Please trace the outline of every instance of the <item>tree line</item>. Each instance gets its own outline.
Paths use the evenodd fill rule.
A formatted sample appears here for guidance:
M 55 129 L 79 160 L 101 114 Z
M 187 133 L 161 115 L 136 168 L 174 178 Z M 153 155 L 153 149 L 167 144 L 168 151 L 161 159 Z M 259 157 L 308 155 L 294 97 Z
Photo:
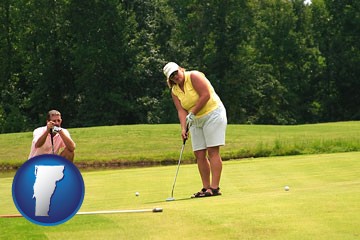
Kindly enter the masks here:
M 66 127 L 80 127 L 106 125 L 151 123 L 174 123 L 179 121 L 161 68 L 169 61 L 174 61 L 189 70 L 196 69 L 204 72 L 215 88 L 227 109 L 229 123 L 266 124 L 297 124 L 360 119 L 360 80 L 360 1 L 348 0 L 312 0 L 311 5 L 301 0 L 65 0 L 3 0 L 0 4 L 0 88 L 1 92 L 0 119 L 0 133 L 27 131 L 44 123 L 47 110 L 60 109 Z

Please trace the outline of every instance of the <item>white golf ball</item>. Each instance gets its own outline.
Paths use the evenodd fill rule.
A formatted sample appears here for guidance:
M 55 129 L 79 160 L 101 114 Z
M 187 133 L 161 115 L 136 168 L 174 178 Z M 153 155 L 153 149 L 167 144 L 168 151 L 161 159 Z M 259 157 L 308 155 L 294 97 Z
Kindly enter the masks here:
M 139 196 L 139 192 L 136 192 L 135 195 L 138 196 Z
M 284 189 L 285 191 L 289 191 L 290 187 L 289 189 L 289 186 L 285 186 Z

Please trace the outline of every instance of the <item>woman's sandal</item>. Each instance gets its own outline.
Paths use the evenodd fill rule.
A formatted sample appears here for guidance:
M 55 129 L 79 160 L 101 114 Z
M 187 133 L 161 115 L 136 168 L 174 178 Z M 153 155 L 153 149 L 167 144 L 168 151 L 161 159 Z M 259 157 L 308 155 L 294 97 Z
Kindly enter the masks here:
M 192 195 L 191 194 L 191 198 L 193 198 L 204 197 L 204 193 L 205 194 L 207 189 L 206 188 L 202 188 L 199 192 L 195 193 Z
M 202 197 L 218 196 L 223 194 L 220 192 L 220 188 L 219 187 L 215 189 L 213 188 L 208 188 L 210 189 L 207 189 L 211 191 L 206 191 Z

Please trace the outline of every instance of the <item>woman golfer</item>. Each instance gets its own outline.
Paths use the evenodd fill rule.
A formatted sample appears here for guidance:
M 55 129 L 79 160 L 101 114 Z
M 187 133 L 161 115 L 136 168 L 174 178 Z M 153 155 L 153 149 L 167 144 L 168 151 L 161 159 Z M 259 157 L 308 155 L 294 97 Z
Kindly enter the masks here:
M 167 79 L 167 83 L 171 91 L 173 101 L 178 112 L 178 115 L 181 126 L 183 139 L 187 139 L 187 133 L 186 129 L 188 125 L 191 136 L 192 146 L 197 162 L 203 186 L 199 192 L 193 194 L 192 197 L 204 197 L 221 195 L 219 186 L 222 170 L 222 160 L 220 154 L 220 146 L 225 145 L 225 135 L 227 123 L 226 110 L 222 102 L 209 81 L 204 74 L 198 71 L 188 71 L 173 62 L 169 62 L 164 66 L 163 71 Z

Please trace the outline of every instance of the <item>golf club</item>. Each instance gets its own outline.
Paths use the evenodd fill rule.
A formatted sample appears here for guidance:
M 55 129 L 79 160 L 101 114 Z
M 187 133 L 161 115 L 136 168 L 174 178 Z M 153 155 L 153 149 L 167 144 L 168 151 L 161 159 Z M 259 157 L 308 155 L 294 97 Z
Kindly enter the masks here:
M 53 129 L 51 129 L 50 132 L 51 139 L 52 149 L 52 154 L 54 154 L 54 148 L 53 135 Z
M 152 212 L 154 213 L 163 212 L 163 209 L 158 207 L 150 209 L 144 209 L 126 210 L 111 210 L 95 211 L 81 212 L 77 212 L 76 215 L 88 215 L 103 214 L 107 214 L 126 213 L 133 213 Z M 22 217 L 22 215 L 20 214 L 6 214 L 4 215 L 0 215 L 0 218 L 13 218 Z
M 113 210 L 97 211 L 83 212 L 79 212 L 75 215 L 86 215 L 103 214 L 107 214 L 124 213 L 133 213 L 150 212 L 156 213 L 159 212 L 163 212 L 163 209 L 158 207 L 150 209 L 144 209 L 126 210 Z
M 187 138 L 185 138 L 184 140 L 183 138 L 183 142 L 182 147 L 180 152 L 180 156 L 179 158 L 177 167 L 175 176 L 173 184 L 171 193 L 171 197 L 167 198 L 166 201 L 174 201 L 175 199 L 173 195 L 176 181 L 180 165 L 182 157 L 182 156 L 184 149 Z M 186 126 L 186 133 L 188 132 L 189 128 L 190 127 Z
M 22 217 L 22 215 L 20 214 L 3 214 L 5 215 L 0 215 L 0 218 L 15 218 Z

